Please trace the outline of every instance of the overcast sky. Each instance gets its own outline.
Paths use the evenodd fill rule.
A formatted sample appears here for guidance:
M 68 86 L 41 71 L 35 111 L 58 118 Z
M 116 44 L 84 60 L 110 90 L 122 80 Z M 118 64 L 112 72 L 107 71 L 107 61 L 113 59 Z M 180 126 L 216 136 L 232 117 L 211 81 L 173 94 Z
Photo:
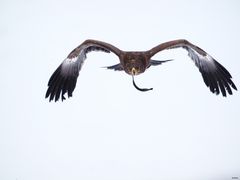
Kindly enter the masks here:
M 80 74 L 77 85 L 72 97 L 64 102 L 50 103 L 44 98 L 50 76 L 71 50 L 88 38 L 109 42 L 123 50 L 147 50 L 160 43 L 179 38 L 184 38 L 204 49 L 229 70 L 237 87 L 240 88 L 240 60 L 239 56 L 240 26 L 240 3 L 236 0 L 211 1 L 207 0 L 196 1 L 126 0 L 117 1 L 109 0 L 74 0 L 44 0 L 38 1 L 22 0 L 0 0 L 0 60 L 1 64 L 0 77 L 0 179 L 5 180 L 81 180 L 179 180 L 229 180 L 233 177 L 240 177 L 240 91 L 234 91 L 234 95 L 226 98 L 212 94 L 205 85 L 199 72 L 184 50 L 180 49 L 163 52 L 154 57 L 159 60 L 176 59 L 157 67 L 152 67 L 136 78 L 136 82 L 140 87 L 153 88 L 153 91 L 142 93 L 132 86 L 131 77 L 123 72 L 116 72 L 100 68 L 118 63 L 116 55 L 97 52 L 89 54 Z

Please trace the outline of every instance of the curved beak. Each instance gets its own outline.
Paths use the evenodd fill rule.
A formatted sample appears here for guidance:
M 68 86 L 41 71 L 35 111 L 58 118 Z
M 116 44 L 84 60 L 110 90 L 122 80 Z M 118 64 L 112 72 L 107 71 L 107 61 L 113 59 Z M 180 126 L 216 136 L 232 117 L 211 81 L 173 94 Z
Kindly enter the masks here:
M 137 70 L 133 67 L 131 71 L 132 76 L 133 75 L 136 75 L 137 74 Z

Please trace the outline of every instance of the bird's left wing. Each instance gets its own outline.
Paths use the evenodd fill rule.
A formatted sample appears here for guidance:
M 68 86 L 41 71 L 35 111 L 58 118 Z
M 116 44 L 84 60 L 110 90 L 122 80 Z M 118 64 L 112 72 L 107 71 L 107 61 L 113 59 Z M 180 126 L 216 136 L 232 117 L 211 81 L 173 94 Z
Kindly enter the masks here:
M 120 56 L 121 52 L 121 50 L 110 44 L 101 41 L 93 40 L 87 40 L 83 42 L 83 43 L 73 50 L 54 72 L 49 80 L 48 85 L 48 89 L 45 96 L 47 99 L 49 96 L 49 101 L 53 100 L 57 101 L 60 97 L 61 94 L 61 99 L 63 100 L 65 99 L 64 94 L 67 93 L 69 98 L 70 97 L 71 97 L 76 85 L 77 79 L 80 71 L 85 59 L 86 59 L 86 55 L 88 52 L 95 51 L 101 51 L 107 53 L 113 52 L 114 53 L 118 56 Z
M 214 93 L 218 94 L 221 92 L 223 96 L 227 96 L 227 91 L 231 96 L 232 92 L 232 88 L 236 90 L 237 90 L 236 86 L 235 85 L 231 79 L 232 77 L 231 75 L 223 66 L 207 53 L 203 50 L 197 46 L 183 39 L 178 39 L 180 40 L 175 40 L 163 43 L 147 51 L 147 52 L 151 58 L 153 56 L 157 53 L 161 51 L 166 49 L 179 48 L 183 48 L 188 51 L 188 56 L 193 60 L 195 64 L 198 68 L 202 75 L 204 81 L 207 87 L 209 87 L 211 92 Z

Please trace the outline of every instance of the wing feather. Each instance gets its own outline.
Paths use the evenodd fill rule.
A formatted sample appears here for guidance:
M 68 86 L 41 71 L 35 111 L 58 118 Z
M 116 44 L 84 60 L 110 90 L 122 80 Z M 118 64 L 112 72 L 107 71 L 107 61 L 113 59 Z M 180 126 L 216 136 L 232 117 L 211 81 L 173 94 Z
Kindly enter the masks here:
M 202 49 L 186 40 L 182 39 L 178 40 L 176 40 L 163 43 L 155 47 L 148 51 L 150 57 L 163 50 L 168 49 L 179 48 L 183 48 L 188 51 L 188 55 L 193 61 L 198 68 L 200 72 L 207 87 L 209 87 L 210 91 L 213 93 L 219 94 L 221 90 L 221 92 L 223 96 L 227 96 L 227 93 L 231 95 L 232 93 L 232 88 L 236 90 L 237 90 L 237 88 L 231 79 L 232 77 L 228 70 Z
M 50 78 L 48 84 L 48 88 L 45 97 L 48 98 L 49 96 L 49 101 L 55 100 L 55 102 L 59 100 L 60 96 L 61 96 L 62 101 L 66 99 L 64 96 L 65 93 L 67 93 L 68 97 L 71 97 L 74 90 L 75 89 L 78 76 L 84 62 L 86 58 L 87 53 L 94 51 L 101 51 L 107 53 L 113 52 L 114 53 L 118 56 L 120 56 L 121 50 L 115 47 L 110 44 L 104 42 L 93 40 L 87 40 L 73 50 L 54 72 Z

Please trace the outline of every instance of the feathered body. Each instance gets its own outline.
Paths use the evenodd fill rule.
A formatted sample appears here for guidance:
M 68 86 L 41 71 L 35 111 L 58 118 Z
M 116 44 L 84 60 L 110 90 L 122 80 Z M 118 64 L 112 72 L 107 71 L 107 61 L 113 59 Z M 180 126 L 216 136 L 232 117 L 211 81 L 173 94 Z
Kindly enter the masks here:
M 198 68 L 200 72 L 207 87 L 209 87 L 211 92 L 217 94 L 222 93 L 223 97 L 227 95 L 227 93 L 231 95 L 232 93 L 232 88 L 237 90 L 236 86 L 231 79 L 232 77 L 228 71 L 219 63 L 211 56 L 203 50 L 197 46 L 183 39 L 179 39 L 163 43 L 147 51 L 123 51 L 112 45 L 101 41 L 93 40 L 86 40 L 80 45 L 72 51 L 56 70 L 51 77 L 48 83 L 48 89 L 46 93 L 46 99 L 48 96 L 50 101 L 54 99 L 56 101 L 61 97 L 62 101 L 65 99 L 64 94 L 67 93 L 69 98 L 71 97 L 76 85 L 77 79 L 82 66 L 86 58 L 87 53 L 94 51 L 101 51 L 107 53 L 111 52 L 118 56 L 120 63 L 112 66 L 108 66 L 107 69 L 112 69 L 117 71 L 121 71 L 123 70 L 134 78 L 134 76 L 145 72 L 145 70 L 151 66 L 155 66 L 170 61 L 168 60 L 162 61 L 152 60 L 151 58 L 157 53 L 163 50 L 168 49 L 179 48 L 183 48 L 188 51 L 188 55 L 193 61 Z M 134 85 L 138 90 L 147 91 L 152 89 L 144 89 L 138 88 L 133 80 Z

